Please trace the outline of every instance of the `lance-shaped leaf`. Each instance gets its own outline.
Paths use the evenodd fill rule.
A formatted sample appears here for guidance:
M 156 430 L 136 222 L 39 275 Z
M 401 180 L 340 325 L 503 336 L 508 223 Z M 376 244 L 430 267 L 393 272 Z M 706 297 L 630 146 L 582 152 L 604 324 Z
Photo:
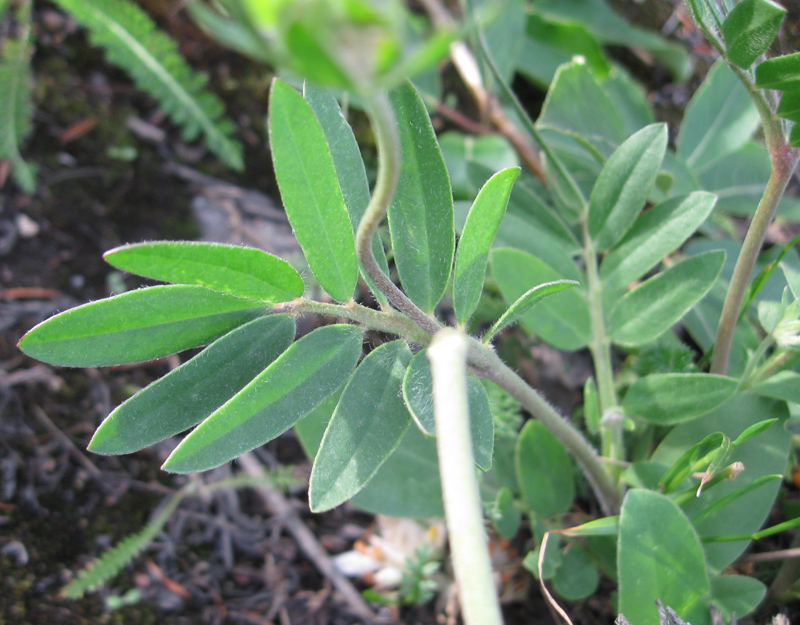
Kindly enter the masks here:
M 29 356 L 50 364 L 78 367 L 106 366 L 146 361 L 207 344 L 237 327 L 265 313 L 264 303 L 223 294 L 198 286 L 157 286 L 133 291 L 80 306 L 57 315 L 41 323 L 27 333 L 19 343 L 20 349 Z
M 622 403 L 622 407 L 628 415 L 640 417 L 646 421 L 660 425 L 671 425 L 696 418 L 716 408 L 732 397 L 736 390 L 738 383 L 735 379 L 723 376 L 701 373 L 668 373 L 666 374 L 652 374 L 639 379 L 630 386 Z
M 743 69 L 749 68 L 769 47 L 778 31 L 786 9 L 771 0 L 741 0 L 730 12 L 722 24 L 722 33 L 725 41 L 726 54 L 731 61 Z
M 756 66 L 756 86 L 760 88 L 771 89 L 782 91 L 798 87 L 800 87 L 800 52 L 773 58 L 763 62 Z
M 478 193 L 470 210 L 458 245 L 453 282 L 453 305 L 458 322 L 463 324 L 467 322 L 477 306 L 482 292 L 490 248 L 505 213 L 512 187 L 520 171 L 518 167 L 512 167 L 498 172 L 488 180 Z
M 230 399 L 289 347 L 295 337 L 294 319 L 284 315 L 273 315 L 254 320 L 218 339 L 199 354 L 134 395 L 113 411 L 96 431 L 89 446 L 91 452 L 103 454 L 120 454 L 131 453 L 197 425 Z
M 577 281 L 567 280 L 560 280 L 553 282 L 537 285 L 522 295 L 512 304 L 486 333 L 483 339 L 484 343 L 488 344 L 495 335 L 506 327 L 515 323 L 545 297 L 579 284 Z
M 626 235 L 604 258 L 600 266 L 600 275 L 603 285 L 611 288 L 622 287 L 638 279 L 653 268 L 666 256 L 679 248 L 684 241 L 689 238 L 711 213 L 716 201 L 716 196 L 703 192 L 697 192 L 684 196 L 670 199 L 640 215 Z
M 608 332 L 615 343 L 628 346 L 640 345 L 655 339 L 681 319 L 685 313 L 704 297 L 716 280 L 724 264 L 725 253 L 719 249 L 688 258 L 649 279 L 622 297 L 616 304 L 610 314 Z
M 566 512 L 572 504 L 575 494 L 575 490 L 572 461 L 562 443 L 540 422 L 533 420 L 526 422 L 517 440 L 515 452 L 515 461 L 517 477 L 523 498 L 529 509 L 541 517 L 545 518 Z
M 304 86 L 304 96 L 320 123 L 328 144 L 353 231 L 355 232 L 370 200 L 370 192 L 366 171 L 356 139 L 335 97 L 328 90 L 307 82 Z M 373 239 L 373 253 L 381 269 L 388 275 L 389 271 L 385 253 L 379 234 L 376 232 Z M 375 295 L 385 304 L 385 296 L 378 291 L 367 277 L 367 282 Z
M 619 584 L 619 610 L 630 622 L 639 625 L 660 625 L 656 600 L 660 600 L 684 618 L 692 611 L 702 606 L 704 595 L 710 590 L 702 546 L 695 530 L 677 504 L 662 494 L 644 489 L 634 489 L 627 493 L 620 516 L 618 551 L 617 555 Z
M 776 112 L 778 116 L 796 122 L 800 122 L 800 81 L 796 87 L 783 92 Z
M 431 369 L 427 354 L 427 350 L 423 349 L 414 356 L 405 373 L 402 389 L 404 400 L 417 426 L 426 436 L 436 436 L 433 400 L 433 386 Z M 491 470 L 494 441 L 494 427 L 487 393 L 482 383 L 474 375 L 468 374 L 467 381 L 468 402 L 470 417 L 470 426 L 473 450 L 476 465 L 485 471 Z
M 589 342 L 590 321 L 588 307 L 584 298 L 576 289 L 571 289 L 556 298 L 549 298 L 525 313 L 520 319 L 521 324 L 557 348 L 572 351 L 582 348 Z M 517 250 L 507 249 L 494 249 L 491 254 L 492 275 L 498 284 L 506 302 L 514 302 L 529 291 L 531 284 L 553 283 L 562 280 L 563 276 L 539 259 L 529 254 Z
M 316 457 L 310 479 L 309 493 L 310 509 L 316 513 L 328 510 L 347 501 L 365 486 L 399 444 L 411 422 L 411 418 L 402 398 L 402 381 L 412 354 L 403 341 L 394 341 L 377 348 L 365 358 L 348 382 L 326 430 Z
M 277 437 L 318 406 L 347 380 L 356 364 L 360 354 L 362 338 L 360 329 L 347 325 L 332 325 L 317 329 L 295 343 L 229 401 L 211 415 L 183 440 L 166 461 L 164 469 L 171 472 L 188 473 L 211 469 Z
M 396 119 L 401 145 L 401 173 L 396 192 L 388 211 L 389 224 L 397 269 L 403 288 L 411 300 L 426 312 L 431 313 L 444 293 L 450 275 L 455 244 L 453 205 L 449 176 L 426 109 L 420 97 L 411 83 L 407 82 L 389 94 Z
M 644 206 L 654 184 L 664 158 L 667 144 L 667 132 L 665 124 L 654 124 L 644 128 L 622 143 L 609 158 L 602 170 L 590 196 L 588 214 L 588 226 L 589 232 L 598 250 L 608 249 L 624 235 Z
M 275 172 L 282 199 L 287 215 L 312 272 L 322 287 L 337 301 L 345 302 L 351 299 L 358 277 L 358 269 L 353 232 L 326 138 L 312 109 L 299 93 L 290 86 L 275 79 L 271 90 L 269 112 L 269 133 Z
M 289 263 L 264 251 L 248 247 L 212 243 L 185 242 L 157 242 L 128 245 L 116 248 L 104 254 L 105 260 L 116 268 L 149 278 L 179 284 L 192 284 L 241 297 L 270 302 L 284 302 L 303 296 L 304 284 L 299 274 Z

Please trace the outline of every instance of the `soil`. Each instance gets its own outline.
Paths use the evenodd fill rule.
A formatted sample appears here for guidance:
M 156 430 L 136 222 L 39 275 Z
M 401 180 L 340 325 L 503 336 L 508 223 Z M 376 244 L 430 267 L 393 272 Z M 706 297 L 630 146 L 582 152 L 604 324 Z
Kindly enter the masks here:
M 257 237 L 271 217 L 268 197 L 277 198 L 263 127 L 269 78 L 264 70 L 213 45 L 177 11 L 180 2 L 142 2 L 166 30 L 176 38 L 188 60 L 209 73 L 212 88 L 223 97 L 245 147 L 247 171 L 234 176 L 196 145 L 186 145 L 149 99 L 134 88 L 121 72 L 108 65 L 70 20 L 44 3 L 36 9 L 35 126 L 24 156 L 39 166 L 39 183 L 34 196 L 23 196 L 8 179 L 0 189 L 0 623 L 11 625 L 48 624 L 139 624 L 300 623 L 331 625 L 361 622 L 254 490 L 228 490 L 186 499 L 150 546 L 107 586 L 75 602 L 61 597 L 60 590 L 84 566 L 116 542 L 140 529 L 189 478 L 167 474 L 159 469 L 172 443 L 166 442 L 129 456 L 105 457 L 84 452 L 93 431 L 114 406 L 178 364 L 174 358 L 133 366 L 83 370 L 50 367 L 24 357 L 15 346 L 25 331 L 54 313 L 142 283 L 114 271 L 101 260 L 104 251 L 123 243 L 154 239 L 192 239 L 207 235 L 197 199 L 233 197 L 238 235 Z M 343 552 L 368 534 L 375 519 L 347 505 L 324 515 L 310 515 L 302 485 L 286 492 L 286 501 L 329 553 Z M 534 382 L 556 390 L 552 396 L 567 413 L 580 401 L 580 384 L 564 373 L 586 367 L 585 355 L 566 365 L 557 353 L 517 340 L 505 348 Z M 529 580 L 504 608 L 508 624 L 554 622 L 536 586 Z M 268 467 L 288 466 L 300 481 L 308 476 L 310 466 L 291 432 L 259 450 L 257 458 Z M 420 607 L 372 607 L 378 621 L 426 625 L 448 622 L 445 595 Z M 597 597 L 567 607 L 579 625 L 613 622 L 608 583 Z M 237 189 L 257 189 L 266 207 L 250 213 Z M 209 482 L 227 478 L 237 463 L 202 478 Z M 631 13 L 633 19 L 667 20 L 663 1 L 654 17 Z M 133 155 L 132 159 L 110 157 L 109 147 Z M 506 549 L 523 551 L 525 535 Z M 178 162 L 192 169 L 180 171 L 166 165 Z M 642 3 L 618 2 L 637 12 Z M 369 585 L 356 581 L 359 591 Z

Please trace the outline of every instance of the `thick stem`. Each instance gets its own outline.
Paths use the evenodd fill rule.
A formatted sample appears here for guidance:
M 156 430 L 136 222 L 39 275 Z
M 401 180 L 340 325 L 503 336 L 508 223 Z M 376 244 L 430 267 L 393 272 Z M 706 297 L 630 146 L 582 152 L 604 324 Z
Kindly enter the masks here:
M 395 118 L 389 101 L 384 93 L 368 99 L 367 110 L 374 129 L 378 151 L 378 172 L 376 184 L 372 196 L 358 227 L 356 235 L 356 249 L 359 260 L 366 274 L 394 307 L 402 312 L 430 336 L 434 334 L 441 328 L 440 324 L 422 311 L 385 275 L 378 265 L 372 250 L 373 236 L 378 226 L 385 216 L 396 188 L 400 173 L 400 150 Z
M 468 348 L 468 337 L 453 329 L 447 328 L 436 334 L 428 350 L 433 380 L 433 394 L 436 429 L 439 434 L 436 438 L 444 508 L 454 571 L 465 625 L 502 625 L 503 621 L 495 587 L 484 528 L 483 514 L 472 448 L 467 392 L 467 371 L 466 360 Z
M 592 340 L 590 345 L 597 381 L 600 407 L 602 448 L 603 455 L 616 460 L 624 460 L 624 451 L 622 425 L 619 419 L 607 418 L 618 404 L 614 382 L 610 340 L 606 331 L 602 300 L 602 285 L 599 275 L 596 252 L 584 220 L 584 254 L 587 276 L 587 304 L 589 308 Z
M 522 406 L 543 424 L 552 434 L 558 438 L 575 459 L 592 487 L 605 514 L 614 515 L 620 511 L 620 494 L 614 481 L 605 468 L 596 451 L 580 432 L 563 417 L 535 390 L 501 360 L 494 351 L 475 340 L 470 340 L 469 363 L 474 370 L 499 386 L 520 402 Z
M 748 230 L 733 273 L 729 289 L 726 296 L 719 324 L 712 357 L 711 372 L 724 375 L 727 371 L 730 352 L 741 307 L 749 280 L 765 238 L 766 232 L 774 216 L 776 209 L 800 157 L 800 151 L 783 145 L 771 152 L 772 162 L 772 172 Z

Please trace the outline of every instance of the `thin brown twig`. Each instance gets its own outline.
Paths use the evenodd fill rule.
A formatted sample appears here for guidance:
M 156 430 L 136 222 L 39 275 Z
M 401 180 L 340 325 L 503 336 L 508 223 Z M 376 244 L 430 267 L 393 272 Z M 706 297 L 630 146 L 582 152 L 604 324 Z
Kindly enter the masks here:
M 50 432 L 55 435 L 63 441 L 67 447 L 70 453 L 93 477 L 98 478 L 101 476 L 102 472 L 75 444 L 48 416 L 43 409 L 38 406 L 33 406 L 33 412 L 38 421 Z

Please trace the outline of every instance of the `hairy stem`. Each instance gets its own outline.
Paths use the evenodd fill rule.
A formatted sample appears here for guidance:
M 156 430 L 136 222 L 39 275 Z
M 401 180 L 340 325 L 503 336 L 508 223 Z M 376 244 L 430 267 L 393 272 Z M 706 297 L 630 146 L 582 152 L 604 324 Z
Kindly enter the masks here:
M 735 331 L 743 299 L 756 261 L 764 241 L 767 229 L 773 219 L 776 209 L 800 157 L 800 152 L 783 144 L 771 152 L 772 172 L 748 230 L 735 266 L 728 291 L 725 299 L 712 355 L 711 372 L 722 375 L 726 373 Z
M 395 118 L 389 101 L 385 94 L 380 94 L 369 99 L 367 103 L 367 111 L 374 129 L 378 150 L 378 172 L 376 184 L 372 196 L 358 227 L 356 235 L 356 249 L 359 260 L 366 274 L 394 307 L 403 313 L 425 332 L 432 336 L 441 328 L 440 324 L 417 307 L 381 270 L 375 258 L 372 248 L 373 236 L 379 224 L 385 216 L 396 188 L 400 172 L 400 150 Z
M 459 596 L 465 625 L 502 625 L 503 621 L 496 592 L 485 533 L 481 500 L 475 473 L 468 408 L 466 359 L 468 348 L 468 337 L 454 329 L 446 328 L 436 334 L 428 350 L 433 380 L 433 396 L 436 431 L 443 434 L 436 438 L 444 508 L 455 575 L 459 588 Z

